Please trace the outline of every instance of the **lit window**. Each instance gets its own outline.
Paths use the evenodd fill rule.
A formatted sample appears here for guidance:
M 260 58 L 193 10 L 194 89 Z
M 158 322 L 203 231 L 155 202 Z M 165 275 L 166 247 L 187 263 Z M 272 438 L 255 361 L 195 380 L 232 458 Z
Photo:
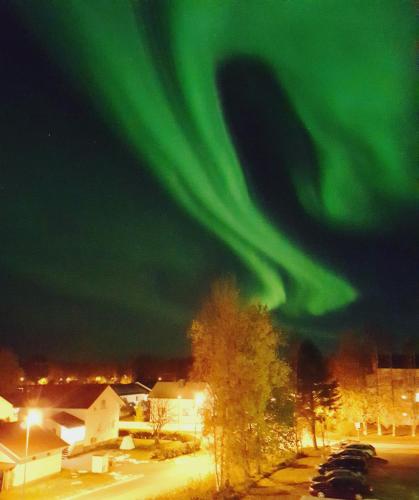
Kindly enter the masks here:
M 401 414 L 405 417 L 406 417 L 409 415 L 405 412 L 404 412 Z
M 407 399 L 407 395 L 403 394 L 401 397 L 401 399 L 406 400 Z M 418 394 L 417 395 L 418 397 Z
M 418 402 L 419 402 L 419 392 L 416 392 L 415 397 L 415 401 Z

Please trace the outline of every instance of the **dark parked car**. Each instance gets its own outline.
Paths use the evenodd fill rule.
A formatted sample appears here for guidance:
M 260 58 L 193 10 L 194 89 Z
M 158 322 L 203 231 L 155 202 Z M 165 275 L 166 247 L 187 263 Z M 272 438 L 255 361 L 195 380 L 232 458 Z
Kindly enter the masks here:
M 312 483 L 309 491 L 312 496 L 334 498 L 348 500 L 359 500 L 363 498 L 371 497 L 372 488 L 365 483 L 356 478 L 342 477 L 336 477 L 324 482 Z
M 330 456 L 333 458 L 338 458 L 343 456 L 347 456 L 363 458 L 363 459 L 368 460 L 372 458 L 371 453 L 365 450 L 352 448 L 347 448 L 343 450 L 338 452 L 332 453 Z
M 344 457 L 340 458 L 332 459 L 323 464 L 318 467 L 320 474 L 324 474 L 328 471 L 338 469 L 348 469 L 352 471 L 359 472 L 364 474 L 367 472 L 367 468 L 365 460 L 355 457 Z
M 372 456 L 376 456 L 376 451 L 375 447 L 369 444 L 359 443 L 352 443 L 354 444 L 350 444 L 343 449 L 347 450 L 354 449 L 364 451 L 368 453 Z
M 360 472 L 353 471 L 346 469 L 336 469 L 325 473 L 326 474 L 316 476 L 311 479 L 312 483 L 319 482 L 324 482 L 331 479 L 335 477 L 345 477 L 356 478 L 363 482 L 367 482 L 365 476 Z

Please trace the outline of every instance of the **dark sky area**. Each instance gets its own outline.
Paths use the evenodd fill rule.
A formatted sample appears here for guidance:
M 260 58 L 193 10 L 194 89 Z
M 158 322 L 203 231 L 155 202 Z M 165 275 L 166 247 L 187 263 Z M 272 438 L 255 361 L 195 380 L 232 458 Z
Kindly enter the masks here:
M 327 347 L 341 331 L 371 325 L 401 341 L 419 331 L 419 266 L 417 140 L 417 104 L 414 43 L 414 14 L 408 2 L 365 2 L 364 12 L 336 1 L 314 11 L 312 2 L 274 3 L 254 2 L 140 2 L 84 2 L 4 1 L 0 1 L 0 242 L 0 340 L 23 356 L 40 352 L 61 360 L 124 359 L 142 352 L 172 356 L 189 352 L 185 333 L 213 279 L 234 273 L 245 297 L 265 302 L 279 321 L 295 332 L 311 336 Z

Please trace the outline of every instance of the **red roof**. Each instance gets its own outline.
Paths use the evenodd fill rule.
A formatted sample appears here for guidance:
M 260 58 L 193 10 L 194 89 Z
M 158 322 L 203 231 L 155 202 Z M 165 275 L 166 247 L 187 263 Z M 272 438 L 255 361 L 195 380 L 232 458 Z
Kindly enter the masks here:
M 13 455 L 19 459 L 24 459 L 26 455 L 25 453 L 26 439 L 26 430 L 19 421 L 12 423 L 4 423 L 0 425 L 0 447 L 6 448 L 5 452 L 10 451 Z M 69 445 L 52 432 L 43 429 L 38 426 L 33 426 L 30 430 L 29 439 L 28 456 L 31 456 L 50 451 L 64 448 Z
M 104 384 L 83 384 L 79 385 L 67 384 L 53 385 L 55 384 L 46 384 L 48 385 L 28 386 L 25 393 L 17 392 L 14 394 L 5 396 L 15 407 L 68 408 L 80 409 L 89 408 L 109 386 Z
M 58 424 L 67 428 L 73 428 L 83 426 L 85 425 L 85 421 L 77 417 L 66 412 L 62 411 L 50 417 L 54 422 L 58 423 Z

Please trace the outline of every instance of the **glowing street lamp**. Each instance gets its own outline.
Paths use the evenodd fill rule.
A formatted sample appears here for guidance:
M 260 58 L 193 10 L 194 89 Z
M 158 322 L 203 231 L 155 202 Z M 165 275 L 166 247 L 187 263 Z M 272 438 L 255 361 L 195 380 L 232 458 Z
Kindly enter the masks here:
M 25 456 L 24 479 L 24 487 L 26 483 L 26 474 L 28 454 L 29 442 L 30 432 L 30 428 L 35 425 L 41 425 L 42 421 L 42 412 L 37 409 L 29 409 L 26 416 L 25 420 L 26 426 L 26 433 Z
M 197 408 L 203 407 L 202 406 L 205 400 L 205 394 L 201 392 L 199 392 L 195 394 L 195 403 Z
M 357 431 L 358 441 L 360 438 L 360 431 L 361 423 L 359 422 L 355 422 L 355 424 L 354 424 Z

